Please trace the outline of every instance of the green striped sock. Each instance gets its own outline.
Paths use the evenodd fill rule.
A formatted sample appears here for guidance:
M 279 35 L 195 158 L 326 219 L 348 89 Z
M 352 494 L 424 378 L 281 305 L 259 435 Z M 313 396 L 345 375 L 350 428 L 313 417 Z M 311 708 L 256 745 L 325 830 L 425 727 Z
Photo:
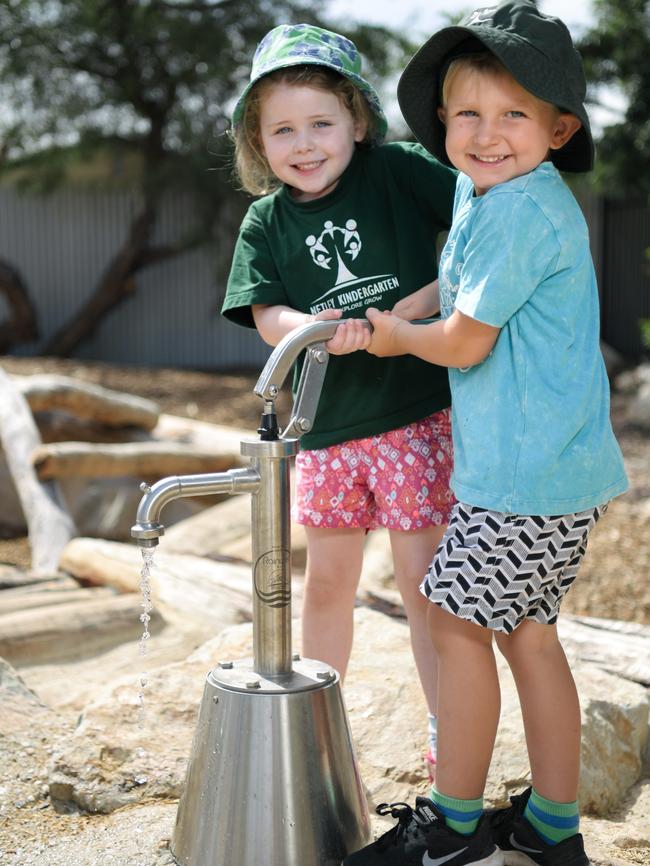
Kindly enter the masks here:
M 474 833 L 482 814 L 483 806 L 483 798 L 467 800 L 453 798 L 443 795 L 433 787 L 431 793 L 432 800 L 444 816 L 446 825 L 458 833 L 465 835 L 470 835 Z
M 548 800 L 540 796 L 533 789 L 524 812 L 524 817 L 533 827 L 543 841 L 550 845 L 554 845 L 578 833 L 579 825 L 579 813 L 577 801 L 569 803 L 560 803 Z

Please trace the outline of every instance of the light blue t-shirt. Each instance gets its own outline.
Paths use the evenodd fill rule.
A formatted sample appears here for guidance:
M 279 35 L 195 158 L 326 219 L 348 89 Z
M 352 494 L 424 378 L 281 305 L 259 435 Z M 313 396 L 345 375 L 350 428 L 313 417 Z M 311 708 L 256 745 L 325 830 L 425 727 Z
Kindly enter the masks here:
M 501 329 L 493 350 L 483 362 L 466 370 L 450 369 L 455 457 L 452 487 L 457 498 L 468 504 L 503 512 L 533 515 L 571 514 L 603 503 L 628 488 L 622 456 L 612 431 L 609 414 L 609 385 L 599 343 L 598 295 L 585 220 L 574 197 L 551 162 L 545 162 L 530 173 L 497 186 L 476 198 L 471 180 L 461 173 L 457 184 L 453 223 L 441 260 L 440 292 L 443 318 L 450 316 L 455 308 L 475 319 Z

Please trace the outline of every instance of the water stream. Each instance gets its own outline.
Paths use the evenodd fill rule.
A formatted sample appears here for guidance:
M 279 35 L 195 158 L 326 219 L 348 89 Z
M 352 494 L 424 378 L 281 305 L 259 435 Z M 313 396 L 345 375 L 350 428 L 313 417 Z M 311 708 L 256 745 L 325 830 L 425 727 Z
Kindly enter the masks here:
M 139 618 L 143 625 L 143 631 L 139 643 L 139 653 L 142 660 L 147 655 L 147 643 L 150 638 L 149 625 L 151 618 L 150 614 L 153 608 L 151 600 L 151 572 L 154 566 L 153 557 L 155 552 L 150 548 L 142 548 L 143 563 L 140 575 L 141 604 L 142 612 Z M 148 675 L 143 664 L 140 670 L 138 700 L 138 724 L 141 730 L 144 726 L 145 716 L 145 691 L 148 681 Z

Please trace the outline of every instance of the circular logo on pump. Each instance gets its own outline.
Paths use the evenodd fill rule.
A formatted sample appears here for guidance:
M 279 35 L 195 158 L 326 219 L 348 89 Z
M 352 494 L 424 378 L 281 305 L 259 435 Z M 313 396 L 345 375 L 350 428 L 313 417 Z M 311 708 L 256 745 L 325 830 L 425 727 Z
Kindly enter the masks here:
M 255 563 L 253 573 L 253 579 L 255 592 L 260 601 L 269 607 L 280 608 L 288 606 L 291 599 L 291 586 L 288 577 L 290 573 L 290 551 L 285 548 L 274 548 L 260 556 Z

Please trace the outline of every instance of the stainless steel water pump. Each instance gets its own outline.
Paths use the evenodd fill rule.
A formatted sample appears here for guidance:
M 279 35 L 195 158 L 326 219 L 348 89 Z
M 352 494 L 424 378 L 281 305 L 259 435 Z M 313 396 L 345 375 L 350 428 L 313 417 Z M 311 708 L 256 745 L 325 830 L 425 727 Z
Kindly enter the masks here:
M 241 453 L 250 458 L 250 467 L 219 473 L 166 478 L 144 489 L 132 533 L 141 547 L 153 547 L 165 530 L 159 519 L 164 504 L 178 497 L 224 493 L 250 493 L 253 560 L 252 574 L 254 659 L 221 661 L 208 673 L 171 846 L 173 856 L 179 866 L 338 866 L 346 854 L 368 843 L 369 819 L 336 670 L 318 660 L 302 659 L 292 652 L 289 464 L 298 447 L 296 439 L 312 425 L 329 356 L 325 347 L 338 322 L 315 322 L 292 331 L 273 351 L 254 389 L 264 402 L 259 439 L 242 440 Z M 289 371 L 302 350 L 306 355 L 290 421 L 283 433 L 278 429 L 274 402 Z

